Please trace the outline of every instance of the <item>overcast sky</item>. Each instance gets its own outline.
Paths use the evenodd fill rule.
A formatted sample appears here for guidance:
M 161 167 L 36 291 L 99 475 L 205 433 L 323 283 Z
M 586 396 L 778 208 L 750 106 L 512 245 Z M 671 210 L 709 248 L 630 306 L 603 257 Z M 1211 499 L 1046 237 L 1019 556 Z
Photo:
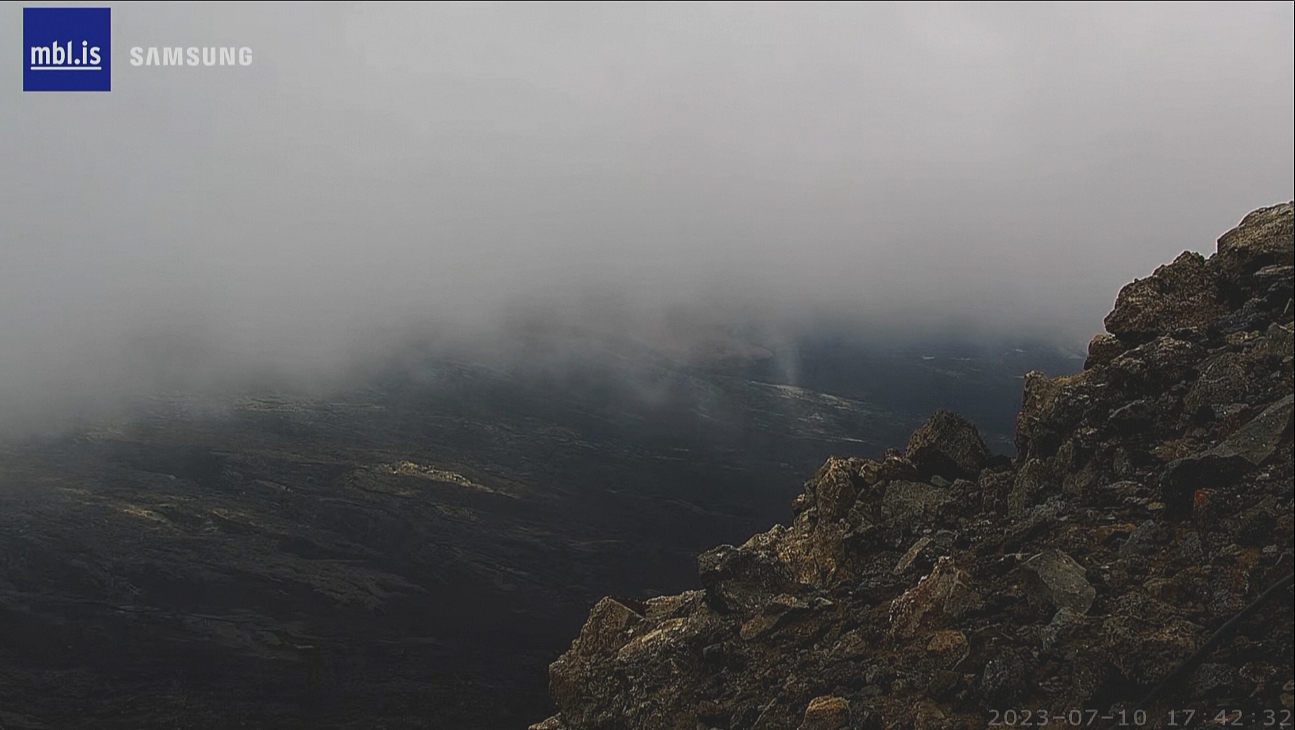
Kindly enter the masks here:
M 648 320 L 671 308 L 799 322 L 830 316 L 909 327 L 1037 334 L 1081 345 L 1099 326 L 1120 285 L 1187 249 L 1212 252 L 1213 241 L 1251 209 L 1292 198 L 1295 120 L 1292 4 L 1146 5 L 494 5 L 139 5 L 113 2 L 113 90 L 109 93 L 23 93 L 19 68 L 22 2 L 0 9 L 0 55 L 14 64 L 0 80 L 0 404 L 11 420 L 152 387 L 156 367 L 237 372 L 269 365 L 305 374 L 327 370 L 411 326 L 453 325 L 491 333 L 510 312 L 556 312 L 573 319 L 611 311 Z M 130 46 L 252 47 L 250 68 L 130 67 Z

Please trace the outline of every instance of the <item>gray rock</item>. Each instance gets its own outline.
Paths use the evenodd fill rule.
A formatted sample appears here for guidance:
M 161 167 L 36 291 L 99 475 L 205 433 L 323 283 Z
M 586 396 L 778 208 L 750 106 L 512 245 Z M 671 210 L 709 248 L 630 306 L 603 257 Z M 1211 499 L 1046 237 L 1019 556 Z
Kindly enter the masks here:
M 1265 349 L 1269 355 L 1280 359 L 1290 357 L 1295 354 L 1295 332 L 1291 326 L 1284 326 L 1273 323 L 1267 330 L 1265 338 Z
M 1224 352 L 1210 358 L 1203 367 L 1200 375 L 1184 398 L 1184 407 L 1190 415 L 1205 406 L 1221 406 L 1245 400 L 1253 379 L 1247 368 L 1248 359 L 1237 353 Z
M 1081 616 L 1088 611 L 1096 597 L 1096 591 L 1086 578 L 1084 568 L 1068 555 L 1058 550 L 1050 549 L 1032 557 L 1021 566 L 1026 576 L 1026 587 L 1037 600 L 1051 605 L 1058 609 L 1067 609 Z
M 1266 409 L 1243 426 L 1214 450 L 1221 456 L 1236 454 L 1253 464 L 1258 465 L 1271 456 L 1278 446 L 1286 430 L 1290 428 L 1295 407 L 1295 396 L 1288 395 Z
M 1142 485 L 1136 482 L 1127 480 L 1121 480 L 1102 487 L 1103 490 L 1110 493 L 1121 500 L 1137 497 L 1143 490 Z
M 1050 652 L 1069 639 L 1080 629 L 1085 626 L 1086 620 L 1084 616 L 1075 612 L 1068 608 L 1060 608 L 1048 624 L 1040 632 L 1041 645 L 1044 652 Z
M 1152 403 L 1144 399 L 1139 399 L 1122 406 L 1111 412 L 1109 420 L 1113 425 L 1124 426 L 1129 426 L 1143 424 L 1152 420 L 1155 416 L 1155 409 Z
M 1254 273 L 1253 278 L 1257 291 L 1263 291 L 1274 285 L 1283 284 L 1289 288 L 1295 275 L 1295 268 L 1291 265 L 1282 265 L 1278 264 L 1263 267 Z
M 1039 500 L 1040 496 L 1056 491 L 1057 487 L 1055 476 L 1046 461 L 1041 459 L 1029 459 L 1017 472 L 1015 482 L 1007 499 L 1007 505 L 1011 514 L 1018 515 L 1024 514 Z
M 1016 650 L 1006 650 L 988 659 L 980 677 L 980 690 L 992 701 L 1000 703 L 1010 703 L 1023 691 L 1030 671 L 1030 666 L 1023 652 Z

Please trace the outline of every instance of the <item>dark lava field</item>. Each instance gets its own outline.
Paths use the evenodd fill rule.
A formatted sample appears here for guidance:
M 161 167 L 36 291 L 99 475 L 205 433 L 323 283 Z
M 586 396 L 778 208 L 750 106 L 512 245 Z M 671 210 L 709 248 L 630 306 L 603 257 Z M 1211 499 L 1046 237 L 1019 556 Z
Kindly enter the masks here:
M 992 449 L 1008 454 L 1024 373 L 1035 368 L 1056 374 L 1078 371 L 1081 361 L 1045 347 L 869 347 L 841 338 L 821 338 L 800 347 L 796 384 L 759 361 L 704 368 L 632 353 L 633 374 L 615 358 L 556 367 L 415 358 L 328 398 L 261 392 L 224 398 L 160 397 L 115 420 L 61 435 L 0 444 L 0 728 L 516 728 L 549 714 L 547 665 L 569 647 L 594 602 L 606 594 L 640 599 L 697 587 L 696 555 L 718 543 L 739 542 L 782 518 L 806 477 L 830 455 L 870 457 L 901 442 L 938 407 L 956 408 L 977 423 Z

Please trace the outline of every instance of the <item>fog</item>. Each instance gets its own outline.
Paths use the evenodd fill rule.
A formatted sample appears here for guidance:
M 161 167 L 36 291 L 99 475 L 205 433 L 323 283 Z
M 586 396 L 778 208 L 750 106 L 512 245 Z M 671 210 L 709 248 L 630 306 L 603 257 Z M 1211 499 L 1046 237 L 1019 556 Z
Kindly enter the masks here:
M 1186 249 L 1212 252 L 1213 240 L 1253 208 L 1291 199 L 1295 165 L 1291 3 L 1198 5 L 332 5 L 114 5 L 111 93 L 23 93 L 16 63 L 22 41 L 20 4 L 4 5 L 0 57 L 16 62 L 0 81 L 0 418 L 5 428 L 83 414 L 163 388 L 224 387 L 261 372 L 318 383 L 380 358 L 412 337 L 501 342 L 539 324 L 658 337 L 752 321 L 784 333 L 826 321 L 902 336 L 1036 337 L 1074 346 L 1097 331 L 1120 286 Z M 250 67 L 131 67 L 130 46 L 215 46 L 253 48 Z

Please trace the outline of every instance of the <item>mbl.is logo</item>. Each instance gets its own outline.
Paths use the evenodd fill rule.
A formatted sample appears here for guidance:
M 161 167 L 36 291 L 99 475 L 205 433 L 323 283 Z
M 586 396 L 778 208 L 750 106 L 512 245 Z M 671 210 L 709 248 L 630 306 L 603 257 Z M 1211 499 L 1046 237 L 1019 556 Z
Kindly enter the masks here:
M 111 87 L 110 43 L 111 39 L 110 8 L 74 7 L 29 7 L 23 9 L 24 31 L 24 60 L 23 91 L 109 91 Z

